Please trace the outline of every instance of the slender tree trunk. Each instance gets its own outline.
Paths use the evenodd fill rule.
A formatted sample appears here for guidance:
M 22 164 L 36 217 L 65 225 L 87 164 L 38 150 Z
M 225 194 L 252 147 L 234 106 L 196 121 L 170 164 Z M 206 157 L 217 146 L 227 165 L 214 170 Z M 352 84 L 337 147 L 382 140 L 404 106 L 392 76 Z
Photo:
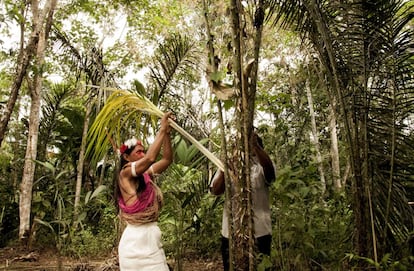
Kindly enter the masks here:
M 351 170 L 351 163 L 348 158 L 346 162 L 346 165 L 341 178 L 341 183 L 344 188 L 347 184 L 347 180 L 350 178 Z
M 360 112 L 356 107 L 350 110 L 341 91 L 342 86 L 339 79 L 338 72 L 333 45 L 329 30 L 327 26 L 322 18 L 321 11 L 316 0 L 310 0 L 309 2 L 305 1 L 304 4 L 314 22 L 316 22 L 316 26 L 322 40 L 324 48 L 319 47 L 318 49 L 321 55 L 328 55 L 328 60 L 323 64 L 328 67 L 331 72 L 328 76 L 330 76 L 330 80 L 334 89 L 344 115 L 345 134 L 348 142 L 352 176 L 352 188 L 353 201 L 352 208 L 354 211 L 355 231 L 353 237 L 354 250 L 356 254 L 364 257 L 368 256 L 368 246 L 372 244 L 368 241 L 370 233 L 369 209 L 367 206 L 368 199 L 367 192 L 367 179 L 364 178 L 367 176 L 366 152 L 364 142 L 367 142 L 364 136 L 365 132 L 365 120 L 356 116 L 360 113 L 363 117 L 364 112 Z M 358 91 L 353 92 L 358 94 Z M 356 104 L 354 100 L 352 103 Z
M 33 29 L 30 36 L 26 47 L 24 47 L 24 33 L 25 29 L 24 22 L 21 26 L 21 46 L 17 59 L 16 72 L 15 70 L 14 80 L 11 87 L 10 94 L 7 104 L 4 111 L 2 113 L 0 119 L 0 147 L 3 141 L 7 128 L 9 122 L 22 84 L 28 68 L 30 62 L 36 52 L 37 46 L 38 46 L 39 36 L 41 28 L 41 24 L 34 24 Z
M 241 16 L 243 7 L 239 0 L 232 0 L 230 6 L 230 11 L 232 23 L 234 53 L 234 61 L 236 73 L 236 77 L 235 85 L 241 96 L 236 104 L 237 128 L 236 139 L 238 143 L 237 150 L 236 172 L 235 189 L 234 195 L 232 195 L 233 209 L 234 214 L 238 214 L 234 218 L 233 224 L 234 228 L 234 234 L 233 236 L 234 244 L 232 248 L 234 253 L 234 270 L 253 270 L 254 256 L 252 252 L 253 238 L 251 200 L 250 162 L 249 139 L 249 131 L 251 131 L 251 125 L 249 113 L 248 90 L 248 76 L 243 75 L 244 60 L 243 59 L 245 48 L 243 41 L 242 34 L 243 29 Z
M 335 98 L 331 97 L 331 102 L 329 106 L 329 126 L 331 142 L 330 147 L 331 145 L 331 160 L 333 179 L 334 189 L 337 191 L 341 190 L 342 186 L 341 179 L 340 167 L 339 152 L 338 144 L 337 129 L 336 124 L 337 126 L 336 116 L 334 108 L 336 107 L 336 102 Z
M 36 73 L 34 74 L 33 83 L 29 84 L 31 92 L 31 105 L 29 121 L 29 131 L 22 181 L 20 187 L 20 195 L 19 210 L 20 214 L 19 239 L 23 242 L 29 241 L 32 192 L 35 169 L 35 162 L 37 154 L 37 146 L 40 115 L 40 104 L 42 88 L 42 73 L 44 61 L 45 51 L 47 44 L 48 33 L 49 33 L 52 21 L 54 10 L 56 6 L 56 0 L 51 0 L 45 3 L 43 12 L 39 12 L 39 1 L 33 0 L 31 4 L 33 19 L 33 26 L 40 29 L 39 34 L 39 39 L 36 54 Z
M 329 107 L 329 118 L 328 116 L 329 124 L 329 128 L 331 141 L 330 148 L 331 163 L 334 189 L 337 191 L 341 190 L 342 185 L 341 178 L 340 169 L 339 150 L 338 145 L 337 122 L 335 109 L 337 106 L 336 97 L 329 92 L 331 91 L 327 91 L 330 103 L 328 107 Z M 318 76 L 320 84 L 325 84 L 325 76 L 323 71 L 324 67 L 319 67 L 311 57 L 310 62 Z M 308 55 L 310 54 L 308 51 Z
M 315 115 L 312 95 L 309 82 L 307 79 L 305 89 L 307 96 L 309 110 L 310 114 L 311 122 L 311 131 L 312 129 L 311 138 L 311 142 L 314 144 L 318 166 L 320 177 L 322 192 L 323 195 L 326 191 L 326 184 L 325 175 L 323 167 L 323 161 L 320 149 L 319 137 L 319 133 L 317 132 L 317 128 Z
M 106 90 L 105 92 L 106 82 L 106 78 L 104 75 L 103 71 L 100 69 L 100 75 L 101 81 L 99 90 L 98 101 L 98 106 L 97 111 L 98 113 L 101 109 L 101 101 L 106 101 L 107 99 Z M 105 169 L 107 161 L 107 154 L 105 154 L 102 161 L 102 165 L 98 181 L 97 187 L 99 187 L 103 182 L 105 174 Z M 88 126 L 89 124 L 89 119 L 88 121 Z M 102 97 L 103 95 L 103 99 Z
M 91 108 L 87 103 L 86 108 L 85 118 L 84 120 L 82 138 L 81 146 L 79 154 L 79 157 L 77 165 L 77 170 L 76 187 L 75 191 L 74 212 L 74 221 L 75 223 L 77 219 L 80 200 L 82 183 L 83 177 L 84 162 L 85 158 L 85 153 L 87 141 L 87 134 L 89 127 L 90 116 Z
M 249 160 L 247 164 L 248 168 L 246 179 L 246 190 L 247 204 L 249 219 L 248 229 L 249 239 L 248 247 L 249 263 L 249 270 L 256 270 L 257 263 L 256 258 L 256 254 L 254 250 L 254 243 L 255 239 L 254 234 L 254 218 L 252 196 L 252 187 L 250 169 L 250 159 L 251 155 L 249 142 L 253 131 L 253 127 L 255 111 L 256 98 L 258 75 L 258 71 L 260 56 L 260 52 L 262 41 L 262 36 L 265 13 L 264 0 L 259 0 L 255 6 L 254 17 L 251 18 L 252 27 L 254 35 L 253 36 L 253 61 L 249 60 L 245 65 L 243 72 L 243 86 L 246 90 L 245 94 L 247 98 L 245 102 L 247 109 L 245 112 L 245 148 L 246 152 L 245 155 Z
M 223 117 L 222 103 L 220 99 L 218 99 L 217 104 L 219 121 L 219 125 L 221 132 L 221 144 L 222 148 L 221 152 L 220 157 L 223 162 L 224 167 L 225 189 L 226 206 L 228 215 L 228 232 L 229 248 L 229 256 L 230 270 L 233 270 L 234 252 L 232 248 L 234 243 L 233 238 L 234 227 L 233 226 L 233 206 L 231 198 L 232 196 L 232 188 L 231 181 L 228 164 L 228 163 L 224 161 L 228 161 L 228 152 L 226 138 L 226 132 Z M 208 44 L 209 64 L 213 73 L 217 72 L 217 66 L 215 65 L 214 42 L 211 31 L 210 27 L 209 12 L 209 8 L 205 0 L 203 0 L 204 17 L 206 24 L 206 35 L 208 39 L 207 46 Z M 208 79 L 210 84 L 212 83 L 209 77 Z M 213 86 L 210 85 L 210 88 L 213 89 Z

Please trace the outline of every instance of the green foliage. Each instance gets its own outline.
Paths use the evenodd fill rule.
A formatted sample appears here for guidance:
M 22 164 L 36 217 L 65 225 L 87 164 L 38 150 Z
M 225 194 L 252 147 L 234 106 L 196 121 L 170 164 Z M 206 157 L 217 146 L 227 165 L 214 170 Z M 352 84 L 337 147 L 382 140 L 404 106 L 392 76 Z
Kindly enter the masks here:
M 21 174 L 20 170 L 23 164 L 23 159 L 20 158 L 24 156 L 24 149 L 25 145 L 21 145 L 19 140 L 24 136 L 22 129 L 20 125 L 16 125 L 16 129 L 12 135 L 16 136 L 14 142 L 3 142 L 0 151 L 0 248 L 6 245 L 11 241 L 18 237 L 19 216 L 18 199 L 18 181 L 20 180 Z
M 390 253 L 385 254 L 383 258 L 378 262 L 370 258 L 358 256 L 351 253 L 346 253 L 346 257 L 349 261 L 351 265 L 361 261 L 366 263 L 370 266 L 367 268 L 375 268 L 376 270 L 387 271 L 408 271 L 413 269 L 414 265 L 414 256 L 408 256 L 402 259 L 398 260 L 393 260 Z
M 41 244 L 54 244 L 59 254 L 61 250 L 70 239 L 71 221 L 71 216 L 73 209 L 70 208 L 71 204 L 70 199 L 72 199 L 69 194 L 70 193 L 69 186 L 64 182 L 68 180 L 68 172 L 63 171 L 59 172 L 55 166 L 48 162 L 35 161 L 36 163 L 42 166 L 45 170 L 46 174 L 34 183 L 34 189 L 32 199 L 32 213 L 34 217 L 34 221 L 32 227 L 31 242 Z M 33 239 L 38 237 L 38 240 Z
M 187 25 L 187 20 L 183 20 L 185 16 L 189 17 L 193 13 L 192 6 L 194 5 L 193 1 L 163 1 L 165 0 L 157 1 L 129 1 L 121 0 L 120 3 L 124 5 L 129 11 L 127 19 L 130 25 L 136 29 L 136 34 L 140 34 L 141 38 L 150 39 L 157 39 L 160 35 L 165 36 L 178 28 L 184 29 L 193 26 L 191 25 Z
M 392 4 L 412 5 L 411 1 L 366 1 L 363 12 L 358 11 L 359 2 L 348 6 L 346 1 L 319 1 L 319 10 L 328 24 L 334 47 L 333 57 L 328 59 L 328 44 L 307 15 L 304 4 L 311 5 L 314 1 L 264 1 L 270 5 L 290 8 L 285 19 L 289 22 L 298 21 L 295 25 L 299 31 L 309 28 L 305 35 L 321 46 L 319 59 L 313 52 L 311 58 L 326 63 L 339 62 L 337 67 L 318 67 L 325 81 L 314 82 L 316 75 L 309 78 L 296 67 L 309 71 L 308 66 L 302 66 L 303 52 L 299 52 L 296 33 L 267 30 L 263 42 L 261 69 L 256 102 L 257 110 L 271 117 L 258 118 L 266 149 L 270 152 L 278 169 L 277 180 L 272 187 L 274 228 L 272 256 L 260 258 L 259 271 L 272 265 L 282 270 L 339 269 L 345 258 L 352 265 L 359 261 L 381 270 L 408 270 L 413 261 L 406 250 L 406 234 L 412 224 L 412 207 L 405 203 L 413 197 L 412 134 L 410 123 L 412 108 L 412 13 L 406 13 Z M 99 81 L 100 76 L 125 84 L 119 77 L 134 68 L 147 66 L 149 53 L 144 49 L 162 41 L 152 68 L 154 80 L 146 93 L 142 84 L 138 86 L 141 95 L 153 96 L 151 101 L 164 108 L 173 109 L 179 121 L 184 122 L 190 134 L 215 134 L 209 130 L 201 131 L 188 116 L 209 123 L 190 110 L 202 108 L 190 104 L 197 95 L 193 90 L 200 88 L 199 65 L 206 58 L 192 55 L 200 40 L 205 48 L 205 40 L 197 36 L 201 32 L 194 13 L 188 13 L 196 1 L 135 1 L 117 0 L 110 2 L 81 0 L 68 3 L 59 9 L 55 17 L 55 33 L 51 34 L 53 45 L 48 52 L 47 72 L 62 75 L 68 81 L 67 90 Z M 36 222 L 33 229 L 37 243 L 58 245 L 63 254 L 80 256 L 101 254 L 115 246 L 117 233 L 117 221 L 110 186 L 93 189 L 86 186 L 94 181 L 84 183 L 79 218 L 73 222 L 74 178 L 84 119 L 84 105 L 80 99 L 71 104 L 63 104 L 58 115 L 51 114 L 59 93 L 51 93 L 50 100 L 45 99 L 40 143 L 48 150 L 57 147 L 60 154 L 54 153 L 37 173 L 40 178 L 34 183 L 32 212 Z M 377 264 L 373 259 L 345 253 L 351 251 L 351 212 L 348 198 L 339 195 L 323 198 L 320 194 L 318 172 L 308 140 L 309 116 L 303 91 L 303 82 L 309 79 L 315 91 L 315 106 L 321 132 L 326 133 L 327 93 L 320 90 L 328 89 L 335 96 L 332 77 L 337 77 L 348 107 L 356 100 L 357 117 L 367 113 L 370 152 L 359 157 L 371 157 L 368 172 L 376 172 L 372 181 L 377 233 L 386 252 Z M 209 196 L 205 159 L 183 140 L 176 144 L 176 164 L 160 179 L 165 195 L 165 204 L 160 220 L 167 254 L 180 260 L 189 253 L 209 255 L 218 251 L 223 197 Z M 8 142 L 3 142 L 0 151 L 0 247 L 18 235 L 18 192 L 28 128 L 27 120 L 17 114 L 27 111 L 28 104 L 24 98 L 17 106 L 7 134 Z M 224 48 L 232 38 L 228 24 L 219 13 L 226 10 L 222 1 L 216 1 L 214 38 L 217 42 L 216 53 L 221 59 L 221 72 L 226 63 L 231 63 L 234 51 Z M 11 72 L 17 49 L 1 49 L 2 70 L 0 74 L 0 110 L 6 105 L 12 80 Z M 2 26 L 0 32 L 16 36 L 9 26 L 11 21 L 24 21 L 20 10 L 24 2 L 6 0 L 0 15 Z M 105 38 L 114 34 L 118 16 L 127 17 L 126 38 L 117 40 L 112 47 L 107 48 Z M 344 144 L 344 121 L 338 124 L 341 151 Z M 62 55 L 55 50 L 65 36 L 67 49 Z M 349 157 L 347 152 L 341 152 L 342 172 Z M 327 154 L 329 143 L 325 134 L 320 143 Z M 93 178 L 91 168 L 83 177 L 86 182 Z M 329 177 L 329 157 L 325 155 L 324 165 Z M 223 79 L 223 73 L 212 74 L 214 80 Z M 234 107 L 234 100 L 225 103 L 227 109 Z M 370 108 L 365 107 L 364 97 L 369 97 Z M 364 21 L 357 16 L 370 14 Z M 83 64 L 84 74 L 77 73 Z M 110 144 L 101 144 L 105 151 Z M 408 30 L 403 26 L 410 21 Z M 177 31 L 189 36 L 176 35 Z M 95 29 L 105 29 L 102 34 Z M 127 127 L 121 122 L 120 129 Z M 211 110 L 209 118 L 215 113 Z
M 68 227 L 69 223 L 67 220 L 72 209 L 67 207 L 71 206 L 70 200 L 72 197 L 70 196 L 68 172 L 66 171 L 58 171 L 59 169 L 49 162 L 36 161 L 36 163 L 43 166 L 47 173 L 36 181 L 33 186 L 34 187 L 32 201 L 32 212 L 34 217 L 40 221 L 54 221 L 58 224 Z
M 271 259 L 271 257 L 267 255 L 261 255 L 263 254 L 259 255 L 258 260 L 257 258 L 258 263 L 257 267 L 257 271 L 265 271 L 271 269 L 273 265 Z
M 219 201 L 213 196 L 208 194 L 207 184 L 201 171 L 191 169 L 181 165 L 173 165 L 163 184 L 162 189 L 164 190 L 165 204 L 160 220 L 160 223 L 165 241 L 166 252 L 173 255 L 177 263 L 182 261 L 185 255 L 211 255 L 218 251 L 219 243 L 219 236 L 221 220 L 222 206 L 218 205 Z M 212 231 L 216 234 L 217 238 L 211 238 Z
M 6 142 L 0 150 L 0 174 L 2 175 L 6 174 L 6 172 L 10 171 L 11 162 L 13 157 L 12 154 L 12 150 L 10 145 Z
M 117 233 L 117 219 L 115 207 L 108 194 L 109 192 L 104 185 L 99 186 L 93 191 L 88 191 L 80 207 L 79 213 L 75 222 L 74 220 L 72 204 L 74 199 L 70 194 L 69 186 L 62 180 L 67 180 L 67 172 L 57 172 L 57 168 L 47 162 L 41 162 L 37 161 L 37 163 L 44 166 L 50 174 L 43 177 L 36 183 L 36 187 L 43 187 L 42 191 L 35 191 L 33 198 L 33 205 L 32 209 L 35 219 L 33 231 L 38 231 L 37 244 L 49 245 L 54 244 L 60 254 L 79 257 L 84 256 L 100 256 L 111 251 L 116 243 Z
M 151 99 L 155 104 L 159 104 L 159 102 L 169 89 L 173 87 L 176 80 L 181 81 L 183 76 L 185 77 L 192 74 L 192 72 L 196 66 L 198 60 L 194 45 L 195 41 L 188 36 L 177 33 L 169 35 L 163 43 L 159 44 L 152 60 L 153 62 L 150 68 L 150 76 L 154 85 L 151 88 L 152 95 Z
M 40 127 L 39 144 L 41 147 L 39 151 L 41 155 L 38 159 L 43 158 L 45 161 L 46 153 L 47 149 L 59 148 L 61 152 L 72 157 L 78 152 L 82 133 L 85 110 L 82 99 L 73 96 L 77 93 L 76 92 L 72 84 L 51 84 L 49 92 L 43 94 L 44 105 L 42 108 L 42 115 Z
M 117 225 L 118 219 L 116 215 L 116 211 L 112 204 L 109 206 L 98 206 L 95 204 L 90 204 L 92 205 L 86 209 L 89 209 L 88 216 L 84 217 L 81 230 L 73 232 L 70 242 L 67 246 L 64 247 L 62 252 L 64 255 L 80 257 L 102 257 L 103 255 L 107 255 L 113 250 L 116 245 L 117 235 Z
M 272 197 L 275 201 L 271 204 L 274 224 L 273 229 L 273 242 L 272 261 L 279 270 L 313 270 L 313 268 L 323 267 L 330 270 L 338 269 L 340 265 L 340 260 L 350 248 L 349 231 L 349 224 L 351 217 L 351 212 L 345 199 L 341 197 L 324 200 L 321 196 L 321 192 L 315 168 L 311 165 L 303 165 L 303 167 L 287 167 L 280 170 L 276 181 L 272 187 Z
M 162 181 L 162 189 L 164 193 L 165 204 L 162 211 L 160 219 L 160 226 L 163 232 L 164 241 L 164 245 L 167 255 L 171 255 L 175 260 L 178 270 L 181 270 L 183 258 L 187 255 L 211 255 L 215 253 L 219 250 L 219 237 L 222 208 L 219 200 L 208 193 L 208 181 L 202 170 L 197 169 L 202 165 L 203 160 L 199 158 L 200 154 L 193 145 L 188 146 L 183 139 L 176 144 L 175 153 L 176 163 L 172 164 Z M 217 233 L 217 238 L 211 238 L 211 232 Z
M 406 239 L 414 224 L 413 208 L 408 205 L 404 186 L 414 173 L 410 162 L 413 150 L 412 136 L 413 80 L 412 72 L 413 68 L 412 56 L 413 36 L 412 24 L 413 14 L 413 1 L 392 1 L 386 0 L 354 2 L 350 1 L 294 1 L 286 0 L 275 6 L 275 13 L 279 13 L 275 21 L 298 31 L 303 38 L 318 54 L 318 63 L 324 70 L 323 83 L 338 102 L 341 124 L 341 137 L 345 138 L 348 152 L 346 158 L 351 161 L 352 190 L 350 194 L 355 222 L 354 249 L 360 254 L 382 257 L 389 253 L 396 258 L 402 257 L 400 246 L 401 242 Z M 372 248 L 372 242 L 378 243 L 376 247 Z
M 2 201 L 2 204 L 0 206 L 0 244 L 0 248 L 6 246 L 9 242 L 9 241 L 13 240 L 17 237 L 18 233 L 18 228 L 19 222 L 18 215 L 18 210 L 19 210 L 17 202 L 12 202 L 8 201 Z M 1 188 L 0 187 L 1 191 L 7 191 Z

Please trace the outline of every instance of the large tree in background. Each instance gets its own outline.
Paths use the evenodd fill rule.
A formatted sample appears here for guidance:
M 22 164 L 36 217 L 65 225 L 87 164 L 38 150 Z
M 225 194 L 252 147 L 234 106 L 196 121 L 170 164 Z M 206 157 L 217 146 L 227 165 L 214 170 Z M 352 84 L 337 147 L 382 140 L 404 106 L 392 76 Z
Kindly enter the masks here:
M 320 61 L 325 68 L 330 89 L 338 102 L 342 119 L 342 130 L 347 139 L 348 152 L 350 156 L 352 174 L 350 192 L 354 217 L 354 230 L 353 234 L 354 253 L 362 257 L 372 258 L 376 262 L 387 253 L 397 254 L 396 246 L 406 242 L 413 227 L 413 209 L 408 205 L 403 185 L 413 173 L 408 155 L 412 150 L 412 129 L 408 126 L 413 104 L 412 48 L 412 30 L 406 27 L 413 17 L 412 6 L 409 2 L 388 0 L 374 1 L 329 1 L 315 0 L 287 1 L 274 1 L 274 12 L 279 11 L 277 19 L 285 26 L 293 26 L 318 52 Z
M 267 8 L 266 1 L 246 1 L 232 0 L 226 5 L 219 1 L 215 2 L 209 2 L 203 1 L 204 5 L 203 11 L 206 19 L 206 31 L 209 59 L 208 77 L 211 88 L 218 99 L 234 99 L 235 116 L 230 128 L 226 130 L 222 118 L 221 101 L 217 103 L 221 125 L 222 141 L 222 160 L 227 159 L 225 134 L 227 137 L 231 132 L 237 152 L 232 154 L 239 158 L 234 166 L 237 170 L 231 173 L 225 172 L 226 180 L 226 196 L 232 204 L 228 205 L 229 211 L 230 239 L 230 268 L 236 270 L 254 270 L 256 266 L 254 251 L 251 192 L 249 139 L 253 129 L 253 123 L 255 112 L 255 101 L 258 77 L 259 55 L 261 47 L 263 26 Z M 231 33 L 228 28 L 212 26 L 214 20 L 210 18 L 220 15 L 226 26 L 231 26 Z M 223 75 L 231 74 L 234 79 L 230 86 L 225 84 Z M 226 14 L 220 14 L 219 9 L 227 10 Z M 228 182 L 230 175 L 235 179 Z M 227 50 L 222 50 L 223 46 Z
M 45 14 L 39 13 L 38 1 L 35 1 L 27 6 L 25 1 L 19 1 L 12 4 L 16 6 L 10 9 L 17 13 L 12 16 L 18 19 L 18 24 L 20 27 L 20 46 L 15 69 L 15 75 L 10 91 L 10 96 L 6 106 L 1 114 L 0 127 L 0 146 L 4 138 L 8 125 L 24 79 L 28 71 L 30 63 L 36 54 L 41 33 L 44 32 L 44 24 L 48 10 Z M 25 18 L 30 15 L 30 7 L 36 6 L 33 11 L 32 27 L 31 32 L 28 38 L 26 38 L 26 34 L 27 22 Z M 43 18 L 37 18 L 34 16 L 43 16 Z
M 37 44 L 33 45 L 36 49 L 33 55 L 35 58 L 34 64 L 32 68 L 33 72 L 33 79 L 29 81 L 29 88 L 31 97 L 31 101 L 29 123 L 29 131 L 28 135 L 24 167 L 22 181 L 20 185 L 20 199 L 19 203 L 20 217 L 19 236 L 22 241 L 29 237 L 30 226 L 31 206 L 33 182 L 35 170 L 35 162 L 37 155 L 38 136 L 40 116 L 40 104 L 42 93 L 42 87 L 44 64 L 45 52 L 48 42 L 49 33 L 53 22 L 53 15 L 55 11 L 57 0 L 51 0 L 47 1 L 41 5 L 39 1 L 34 1 L 30 2 L 32 26 L 37 36 Z M 29 47 L 24 55 L 28 56 L 32 54 Z M 23 75 L 28 72 L 20 71 Z

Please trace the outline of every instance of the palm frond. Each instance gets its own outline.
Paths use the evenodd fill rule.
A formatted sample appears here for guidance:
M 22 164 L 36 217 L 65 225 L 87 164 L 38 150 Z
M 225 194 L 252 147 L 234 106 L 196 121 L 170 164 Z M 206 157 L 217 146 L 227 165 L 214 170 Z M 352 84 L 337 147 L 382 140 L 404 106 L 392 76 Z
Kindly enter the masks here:
M 174 33 L 169 37 L 161 44 L 160 44 L 155 53 L 153 59 L 153 64 L 150 68 L 150 78 L 154 85 L 153 94 L 153 101 L 157 104 L 161 99 L 173 81 L 174 77 L 181 72 L 187 74 L 196 67 L 197 60 L 194 43 L 188 36 L 178 33 Z
M 108 135 L 118 135 L 117 138 L 119 138 L 120 130 L 127 126 L 131 121 L 135 121 L 137 130 L 140 126 L 139 120 L 142 114 L 148 114 L 152 117 L 156 118 L 160 118 L 165 114 L 158 108 L 146 97 L 130 91 L 115 89 L 100 112 L 91 126 L 88 133 L 88 145 L 86 155 L 91 157 L 91 160 L 95 163 L 100 160 L 109 149 L 109 140 Z M 170 126 L 187 139 L 219 168 L 223 171 L 224 167 L 221 161 L 198 141 L 176 123 L 172 120 L 170 120 Z
M 43 94 L 43 99 L 45 104 L 42 108 L 41 131 L 45 132 L 48 136 L 54 130 L 59 112 L 62 108 L 63 104 L 68 97 L 74 93 L 74 89 L 67 85 L 56 84 L 51 86 L 51 91 L 47 92 Z
M 49 92 L 43 93 L 44 106 L 42 106 L 42 111 L 41 124 L 39 128 L 39 140 L 38 159 L 42 161 L 46 158 L 46 152 L 48 147 L 55 144 L 57 140 L 57 137 L 61 135 L 60 132 L 58 136 L 55 132 L 57 126 L 62 125 L 64 117 L 65 105 L 64 105 L 68 98 L 72 96 L 75 90 L 66 84 L 52 84 Z
M 92 47 L 85 52 L 79 51 L 72 43 L 72 38 L 55 24 L 52 30 L 53 36 L 50 38 L 53 42 L 54 50 L 61 52 L 64 59 L 68 59 L 73 71 L 77 74 L 77 79 L 81 79 L 81 74 L 85 73 L 87 77 L 87 81 L 92 83 L 94 85 L 99 85 L 102 79 L 105 78 L 106 84 L 115 85 L 114 74 L 106 66 L 103 60 L 103 52 L 101 48 Z
M 286 0 L 273 2 L 269 0 L 274 11 L 274 24 L 290 27 L 300 32 L 301 36 L 311 41 L 311 45 L 318 51 L 320 60 L 326 68 L 327 74 L 340 105 L 348 148 L 352 158 L 354 175 L 352 186 L 354 192 L 352 196 L 356 228 L 363 229 L 355 234 L 361 236 L 355 246 L 358 253 L 365 251 L 376 241 L 379 245 L 379 252 L 383 254 L 390 252 L 399 253 L 398 244 L 406 239 L 414 224 L 412 207 L 408 205 L 404 184 L 411 181 L 413 173 L 409 157 L 413 154 L 412 130 L 410 124 L 414 99 L 413 94 L 412 31 L 410 27 L 413 18 L 412 5 L 407 1 L 398 0 L 352 1 L 303 0 L 299 1 Z M 373 219 L 375 226 L 375 237 L 370 232 L 369 210 L 364 202 L 368 200 L 363 187 L 372 192 L 373 210 Z

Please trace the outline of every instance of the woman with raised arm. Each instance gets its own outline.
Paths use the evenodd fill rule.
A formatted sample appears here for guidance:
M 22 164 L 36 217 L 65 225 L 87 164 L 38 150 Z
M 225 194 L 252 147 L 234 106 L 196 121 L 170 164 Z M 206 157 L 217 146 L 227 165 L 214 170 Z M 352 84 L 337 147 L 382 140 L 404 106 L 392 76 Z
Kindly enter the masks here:
M 141 142 L 133 138 L 126 141 L 120 148 L 121 167 L 118 180 L 116 187 L 116 194 L 118 201 L 120 218 L 127 224 L 120 240 L 118 248 L 120 271 L 169 271 L 161 241 L 161 232 L 157 223 L 162 202 L 162 195 L 161 191 L 154 181 L 154 176 L 163 172 L 172 163 L 173 157 L 170 136 L 170 127 L 168 121 L 172 113 L 166 113 L 161 120 L 161 125 L 152 145 L 146 150 Z M 158 162 L 156 159 L 162 148 L 162 157 Z

